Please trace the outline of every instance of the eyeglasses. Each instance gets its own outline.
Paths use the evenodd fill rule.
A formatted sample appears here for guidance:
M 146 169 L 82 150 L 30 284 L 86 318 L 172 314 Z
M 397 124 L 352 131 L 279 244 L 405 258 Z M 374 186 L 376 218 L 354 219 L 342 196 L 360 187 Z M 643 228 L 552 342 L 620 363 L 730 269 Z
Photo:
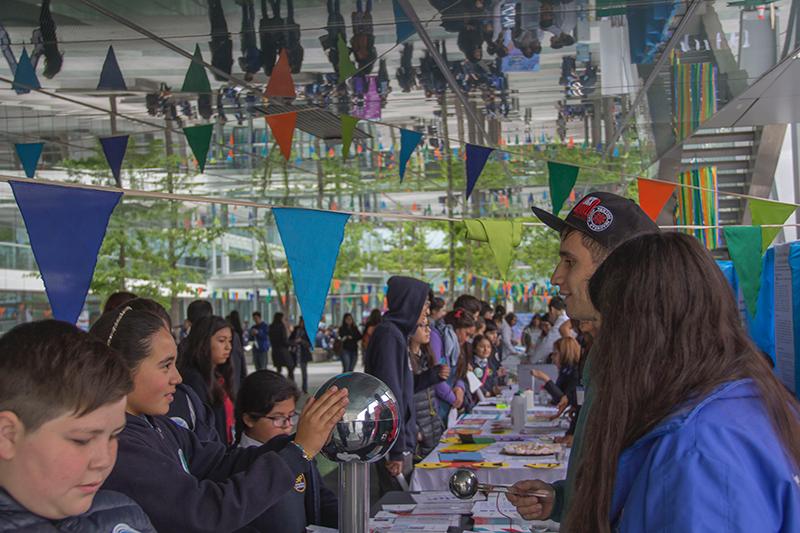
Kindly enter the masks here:
M 288 415 L 289 416 L 277 415 L 272 416 L 264 415 L 261 417 L 271 420 L 274 427 L 280 428 L 284 428 L 296 425 L 299 417 L 298 413 L 295 412 Z
M 422 329 L 431 329 L 431 327 L 430 323 L 418 323 L 417 326 L 417 328 Z

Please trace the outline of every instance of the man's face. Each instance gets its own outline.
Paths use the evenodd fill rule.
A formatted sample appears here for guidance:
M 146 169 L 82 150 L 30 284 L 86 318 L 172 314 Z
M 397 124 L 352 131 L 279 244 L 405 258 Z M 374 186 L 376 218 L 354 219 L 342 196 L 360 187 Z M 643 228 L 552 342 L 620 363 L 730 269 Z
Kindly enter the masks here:
M 574 231 L 561 240 L 560 249 L 560 261 L 551 278 L 551 283 L 559 287 L 560 293 L 566 304 L 568 317 L 582 320 L 595 320 L 599 314 L 593 306 L 588 295 L 588 281 L 594 273 L 599 264 L 594 262 L 589 249 L 584 246 L 580 232 Z

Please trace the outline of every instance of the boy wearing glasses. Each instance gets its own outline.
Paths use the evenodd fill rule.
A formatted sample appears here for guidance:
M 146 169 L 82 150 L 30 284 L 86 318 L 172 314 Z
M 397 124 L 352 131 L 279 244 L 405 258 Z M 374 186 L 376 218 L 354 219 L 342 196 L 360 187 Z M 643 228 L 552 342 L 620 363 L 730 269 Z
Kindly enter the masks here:
M 236 433 L 239 447 L 259 446 L 266 444 L 278 451 L 291 442 L 297 421 L 296 403 L 300 396 L 300 392 L 294 383 L 276 372 L 268 370 L 259 370 L 247 376 L 238 394 L 236 404 Z M 270 531 L 276 533 L 303 533 L 307 526 L 311 524 L 334 528 L 338 527 L 338 497 L 325 486 L 315 462 L 307 474 L 298 476 L 291 491 L 250 525 L 261 531 Z

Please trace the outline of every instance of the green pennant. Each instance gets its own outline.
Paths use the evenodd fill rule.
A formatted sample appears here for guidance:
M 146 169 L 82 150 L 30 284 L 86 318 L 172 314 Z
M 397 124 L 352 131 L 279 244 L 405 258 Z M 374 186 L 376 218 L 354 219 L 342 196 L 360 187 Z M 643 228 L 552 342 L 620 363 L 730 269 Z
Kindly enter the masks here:
M 510 220 L 482 219 L 464 220 L 467 233 L 467 238 L 482 242 L 488 242 L 493 254 L 499 271 L 503 280 L 506 279 L 512 260 L 513 249 L 521 243 L 522 227 L 521 222 Z
M 201 51 L 199 45 L 196 45 L 193 59 L 186 73 L 181 90 L 181 92 L 207 93 L 211 93 L 211 87 L 203 62 Z
M 345 160 L 348 158 L 354 130 L 359 120 L 358 118 L 343 114 L 340 118 L 341 123 L 343 148 L 342 149 L 342 155 Z
M 208 124 L 183 128 L 183 131 L 194 155 L 198 162 L 201 172 L 203 172 L 205 167 L 206 159 L 208 153 L 214 125 Z
M 758 199 L 749 199 L 749 206 L 752 222 L 756 226 L 767 225 L 781 225 L 785 223 L 790 216 L 796 211 L 796 205 Z M 780 232 L 782 228 L 762 228 L 762 237 L 761 250 L 763 254 L 774 240 Z
M 356 68 L 350 58 L 350 52 L 344 39 L 340 32 L 337 43 L 338 59 L 338 79 L 339 83 L 342 83 L 356 74 Z
M 554 215 L 558 215 L 576 182 L 579 171 L 579 167 L 570 165 L 552 162 L 548 162 L 549 186 Z
M 734 266 L 745 301 L 747 309 L 751 317 L 755 317 L 757 308 L 757 301 L 761 283 L 762 261 L 762 229 L 756 226 L 747 226 L 741 227 L 731 226 L 723 228 L 730 256 Z

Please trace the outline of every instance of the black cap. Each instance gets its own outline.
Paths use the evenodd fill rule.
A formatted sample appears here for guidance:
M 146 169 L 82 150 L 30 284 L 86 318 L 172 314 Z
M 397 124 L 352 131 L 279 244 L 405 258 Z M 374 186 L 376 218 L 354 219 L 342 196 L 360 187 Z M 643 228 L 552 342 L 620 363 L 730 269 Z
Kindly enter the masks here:
M 612 193 L 598 191 L 589 193 L 576 204 L 564 220 L 540 208 L 532 207 L 534 213 L 544 224 L 561 233 L 567 226 L 586 234 L 609 250 L 613 249 L 625 241 L 642 234 L 658 232 L 659 228 L 639 206 L 631 200 Z

